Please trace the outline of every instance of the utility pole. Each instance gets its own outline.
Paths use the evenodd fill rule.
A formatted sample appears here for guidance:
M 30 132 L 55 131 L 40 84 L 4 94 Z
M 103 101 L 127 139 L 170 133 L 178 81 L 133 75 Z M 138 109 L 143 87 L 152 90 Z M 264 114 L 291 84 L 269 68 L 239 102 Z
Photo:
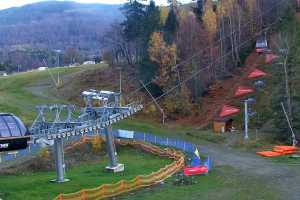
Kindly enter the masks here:
M 248 100 L 245 100 L 244 103 L 244 132 L 245 130 L 244 140 L 248 140 L 249 139 L 248 130 L 248 124 L 249 120 L 248 111 Z
M 161 113 L 162 115 L 162 122 L 163 126 L 165 124 L 165 120 L 166 116 L 164 111 L 161 107 L 157 101 L 150 92 L 144 83 L 140 80 L 140 82 L 150 96 Z
M 119 77 L 120 75 L 119 82 L 119 86 L 120 88 L 119 87 L 120 98 L 120 102 L 119 102 L 121 106 L 122 91 L 122 70 L 120 67 L 120 72 Z
M 287 113 L 284 106 L 283 102 L 281 102 L 281 106 L 287 121 L 287 122 L 292 134 L 292 140 L 293 146 L 296 146 L 298 142 L 297 140 L 291 124 Z
M 55 50 L 56 54 L 56 64 L 58 68 L 60 65 L 60 56 L 61 50 L 57 49 L 59 50 Z

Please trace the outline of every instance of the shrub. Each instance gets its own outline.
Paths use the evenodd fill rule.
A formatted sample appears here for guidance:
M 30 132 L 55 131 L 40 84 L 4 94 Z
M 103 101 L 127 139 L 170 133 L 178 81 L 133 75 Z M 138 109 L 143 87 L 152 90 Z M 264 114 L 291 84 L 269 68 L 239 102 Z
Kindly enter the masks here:
M 103 146 L 104 141 L 102 137 L 100 136 L 95 136 L 94 138 L 93 136 L 92 143 L 92 148 L 93 152 L 99 152 L 103 150 L 103 148 L 104 144 Z

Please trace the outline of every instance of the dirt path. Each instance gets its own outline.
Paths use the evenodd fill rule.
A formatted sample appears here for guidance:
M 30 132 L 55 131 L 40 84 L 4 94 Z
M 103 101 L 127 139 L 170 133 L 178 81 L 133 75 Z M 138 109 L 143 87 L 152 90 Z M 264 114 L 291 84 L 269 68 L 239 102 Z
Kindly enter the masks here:
M 239 171 L 241 176 L 259 177 L 267 184 L 272 187 L 281 194 L 280 199 L 299 200 L 300 198 L 300 166 L 289 166 L 283 163 L 275 163 L 265 158 L 256 155 L 252 153 L 241 152 L 238 150 L 223 146 L 212 144 L 205 144 L 200 147 L 204 148 L 206 153 L 211 157 L 214 162 L 214 166 L 230 166 Z

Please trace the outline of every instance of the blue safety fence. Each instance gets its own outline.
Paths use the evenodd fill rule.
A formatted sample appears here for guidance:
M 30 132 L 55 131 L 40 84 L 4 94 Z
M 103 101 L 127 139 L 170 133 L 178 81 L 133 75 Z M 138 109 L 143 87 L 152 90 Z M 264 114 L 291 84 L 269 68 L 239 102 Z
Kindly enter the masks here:
M 169 137 L 158 136 L 150 133 L 136 132 L 134 132 L 132 140 L 133 139 L 139 141 L 141 141 L 157 145 L 170 147 L 178 149 L 183 151 L 187 153 L 194 153 L 196 149 L 197 148 L 195 144 L 180 139 L 176 139 Z M 116 137 L 120 137 L 120 133 L 124 130 L 116 130 L 115 132 L 114 130 L 114 134 Z M 128 138 L 130 137 L 125 137 Z
M 197 148 L 195 144 L 180 139 L 176 139 L 169 137 L 158 136 L 154 134 L 148 133 L 131 131 L 119 130 L 113 130 L 114 137 L 118 137 L 123 136 L 121 138 L 133 139 L 137 141 L 141 141 L 149 143 L 156 145 L 170 147 L 178 149 L 184 151 L 184 152 L 193 154 Z M 11 152 L 2 153 L 1 158 L 1 162 L 4 162 L 13 160 L 30 155 L 33 155 L 37 153 L 41 150 L 41 147 L 37 144 L 30 144 L 28 148 L 27 149 Z M 82 136 L 79 135 L 71 138 L 66 141 L 70 141 L 68 142 L 79 140 Z M 87 135 L 95 135 L 91 133 L 90 133 Z M 101 135 L 104 136 L 102 132 L 101 131 Z

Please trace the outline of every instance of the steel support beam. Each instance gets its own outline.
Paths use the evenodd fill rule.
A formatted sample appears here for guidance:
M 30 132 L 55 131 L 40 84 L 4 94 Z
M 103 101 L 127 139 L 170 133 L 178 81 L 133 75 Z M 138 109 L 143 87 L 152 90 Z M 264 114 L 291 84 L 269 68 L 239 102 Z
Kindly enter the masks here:
M 107 126 L 109 127 L 104 128 L 104 131 L 106 139 L 107 153 L 108 151 L 109 161 L 110 161 L 109 166 L 106 167 L 107 170 L 114 172 L 120 172 L 124 171 L 124 165 L 122 164 L 118 164 L 117 158 L 117 154 L 114 142 L 114 138 L 111 125 Z
M 53 179 L 52 182 L 62 183 L 64 182 L 68 182 L 69 180 L 70 179 L 65 179 L 65 168 L 64 157 L 63 140 L 62 138 L 58 138 L 54 140 L 54 149 L 55 157 L 56 169 L 57 177 L 54 181 Z
M 249 137 L 248 132 L 248 125 L 249 121 L 248 110 L 248 102 L 246 99 L 244 102 L 244 110 L 245 108 L 244 113 L 244 124 L 245 128 L 244 126 L 245 131 L 244 129 L 245 133 L 244 138 L 246 140 L 248 140 Z

